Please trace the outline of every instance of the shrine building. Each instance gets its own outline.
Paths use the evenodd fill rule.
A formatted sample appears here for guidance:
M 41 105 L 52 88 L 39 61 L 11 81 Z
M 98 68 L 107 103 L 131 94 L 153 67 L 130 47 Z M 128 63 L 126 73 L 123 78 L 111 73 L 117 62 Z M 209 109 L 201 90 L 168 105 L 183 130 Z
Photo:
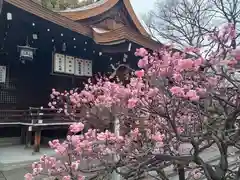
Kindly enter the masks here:
M 38 127 L 45 123 L 48 128 L 48 123 L 52 122 L 52 115 L 46 121 L 41 115 L 46 114 L 47 106 L 52 87 L 61 91 L 81 86 L 84 81 L 99 72 L 104 73 L 111 72 L 111 64 L 116 67 L 119 64 L 127 64 L 133 68 L 136 68 L 138 58 L 134 56 L 136 48 L 144 47 L 150 50 L 156 50 L 162 45 L 151 39 L 134 12 L 129 0 L 101 0 L 86 6 L 74 9 L 69 9 L 61 11 L 52 11 L 43 7 L 38 3 L 33 0 L 3 0 L 0 18 L 0 125 L 5 128 L 8 126 L 14 127 L 22 130 L 19 126 L 27 127 L 28 131 L 34 131 L 34 127 L 33 123 L 38 124 Z M 10 136 L 4 131 L 0 132 L 0 137 Z M 60 121 L 56 121 L 56 124 L 52 123 L 52 126 L 60 126 Z M 16 137 L 20 133 L 17 129 Z

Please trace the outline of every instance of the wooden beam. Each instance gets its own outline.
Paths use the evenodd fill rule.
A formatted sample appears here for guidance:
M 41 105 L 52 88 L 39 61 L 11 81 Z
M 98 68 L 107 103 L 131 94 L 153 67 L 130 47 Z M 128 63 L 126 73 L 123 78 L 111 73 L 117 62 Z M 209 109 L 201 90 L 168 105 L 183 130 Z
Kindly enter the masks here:
M 101 46 L 102 52 L 107 53 L 127 53 L 128 51 L 128 43 L 124 42 L 126 43 L 124 43 L 113 45 L 103 45 Z

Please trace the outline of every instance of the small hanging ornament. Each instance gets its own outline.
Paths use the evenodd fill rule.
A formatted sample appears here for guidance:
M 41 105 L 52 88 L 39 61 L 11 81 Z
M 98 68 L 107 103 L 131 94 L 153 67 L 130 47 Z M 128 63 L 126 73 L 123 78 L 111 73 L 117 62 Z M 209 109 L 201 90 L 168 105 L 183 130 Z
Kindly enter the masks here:
M 27 36 L 26 45 L 24 46 L 17 46 L 18 50 L 20 53 L 20 60 L 24 65 L 25 63 L 25 61 L 33 61 L 34 57 L 34 55 L 36 51 L 37 48 L 34 48 L 30 47 L 29 43 L 28 42 L 28 38 Z
M 53 52 L 56 52 L 56 48 L 54 44 L 53 48 Z
M 12 20 L 12 13 L 8 12 L 7 15 L 7 20 L 10 21 Z M 1 1 L 2 0 L 0 0 L 0 1 Z
M 128 47 L 128 51 L 131 51 L 132 45 L 132 43 L 129 43 Z
M 4 0 L 0 0 L 0 15 L 2 11 L 3 1 Z
M 65 41 L 62 45 L 62 51 L 65 52 L 67 47 Z
M 37 40 L 38 39 L 38 35 L 36 34 L 34 34 L 32 35 L 34 40 Z
M 123 62 L 127 62 L 128 55 L 126 53 L 125 55 L 124 53 Z

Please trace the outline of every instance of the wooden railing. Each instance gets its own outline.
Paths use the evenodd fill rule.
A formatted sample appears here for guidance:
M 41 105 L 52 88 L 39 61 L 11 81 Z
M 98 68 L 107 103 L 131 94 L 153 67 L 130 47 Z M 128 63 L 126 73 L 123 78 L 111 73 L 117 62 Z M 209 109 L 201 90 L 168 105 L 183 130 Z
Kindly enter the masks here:
M 5 124 L 14 123 L 24 122 L 27 123 L 28 121 L 28 110 L 0 110 L 0 124 L 2 124 L 7 123 Z
M 74 121 L 70 119 L 70 118 L 63 113 L 58 113 L 56 110 L 48 108 L 36 107 L 30 107 L 29 109 L 25 110 L 0 110 L 0 124 L 4 125 L 5 124 L 20 124 L 24 125 L 37 124 L 52 124 L 50 125 L 65 123 L 70 123 Z
M 54 123 L 62 123 L 73 122 L 70 118 L 63 113 L 64 112 L 59 113 L 55 110 L 50 108 L 45 108 L 39 107 L 41 108 L 35 107 L 30 107 L 29 110 L 29 118 L 31 119 L 31 123 L 35 124 Z
M 26 147 L 27 147 L 31 146 L 32 136 L 32 132 L 34 132 L 34 152 L 39 152 L 40 150 L 41 135 L 41 131 L 45 129 L 53 129 L 61 127 L 67 127 L 71 124 L 75 122 L 72 120 L 67 116 L 63 113 L 58 113 L 56 110 L 48 108 L 36 107 L 30 107 L 29 109 L 25 110 L 0 110 L 0 125 L 3 127 L 10 125 L 18 125 L 21 129 L 21 139 L 22 143 L 25 143 Z

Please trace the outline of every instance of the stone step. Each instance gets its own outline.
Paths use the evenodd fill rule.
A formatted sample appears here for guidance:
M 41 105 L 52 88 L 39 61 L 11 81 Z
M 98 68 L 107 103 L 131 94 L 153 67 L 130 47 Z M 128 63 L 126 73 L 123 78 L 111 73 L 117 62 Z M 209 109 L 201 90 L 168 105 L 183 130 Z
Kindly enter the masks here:
M 21 144 L 20 137 L 8 137 L 4 138 L 0 138 L 0 147 L 9 146 L 13 145 L 17 145 Z

